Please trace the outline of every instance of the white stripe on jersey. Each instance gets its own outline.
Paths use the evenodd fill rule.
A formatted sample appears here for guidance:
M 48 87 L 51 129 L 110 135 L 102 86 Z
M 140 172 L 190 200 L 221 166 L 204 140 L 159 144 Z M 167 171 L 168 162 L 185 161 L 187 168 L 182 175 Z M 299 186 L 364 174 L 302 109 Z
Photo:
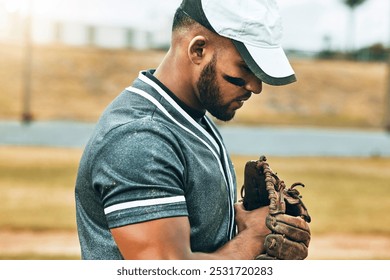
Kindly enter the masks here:
M 151 86 L 171 104 L 180 114 L 203 134 L 213 145 L 220 155 L 219 145 L 216 142 L 214 138 L 186 112 L 158 85 L 153 81 L 141 73 L 140 73 L 138 78 Z
M 138 207 L 152 206 L 157 205 L 168 204 L 173 203 L 182 202 L 186 201 L 184 196 L 176 196 L 174 197 L 170 197 L 158 198 L 143 200 L 134 201 L 117 204 L 107 207 L 104 209 L 104 213 L 107 214 L 111 213 L 115 211 L 133 208 Z
M 226 185 L 228 185 L 227 179 L 224 173 L 224 170 L 221 162 L 218 155 L 217 154 L 207 142 L 202 139 L 192 131 L 177 121 L 156 99 L 144 91 L 137 88 L 132 87 L 128 87 L 127 90 L 142 96 L 151 102 L 157 107 L 169 118 L 176 124 L 180 127 L 186 131 L 191 134 L 204 144 L 212 153 L 217 160 L 219 167 L 224 179 Z
M 230 220 L 230 234 L 229 232 L 230 239 L 233 238 L 234 232 L 233 233 L 235 220 L 234 201 L 234 186 L 231 172 L 229 167 L 227 152 L 224 147 L 222 143 L 222 139 L 219 138 L 218 135 L 211 124 L 210 124 L 208 119 L 206 117 L 206 120 L 209 124 L 209 126 L 213 132 L 215 136 L 221 144 L 222 149 L 222 153 L 224 156 L 224 160 L 226 167 L 229 184 L 228 187 L 230 191 L 230 197 L 231 209 L 232 211 L 230 212 L 232 216 Z

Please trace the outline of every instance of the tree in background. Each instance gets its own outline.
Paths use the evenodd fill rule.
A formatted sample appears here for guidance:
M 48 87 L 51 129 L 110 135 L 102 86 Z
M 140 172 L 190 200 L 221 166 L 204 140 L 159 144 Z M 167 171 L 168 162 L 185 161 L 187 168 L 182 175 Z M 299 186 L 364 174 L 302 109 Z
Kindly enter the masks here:
M 351 52 L 355 51 L 355 8 L 357 7 L 366 1 L 367 0 L 342 0 L 342 2 L 350 8 L 349 27 L 348 34 L 347 38 L 349 38 L 349 43 L 348 41 L 349 47 L 348 45 L 347 51 L 353 53 Z

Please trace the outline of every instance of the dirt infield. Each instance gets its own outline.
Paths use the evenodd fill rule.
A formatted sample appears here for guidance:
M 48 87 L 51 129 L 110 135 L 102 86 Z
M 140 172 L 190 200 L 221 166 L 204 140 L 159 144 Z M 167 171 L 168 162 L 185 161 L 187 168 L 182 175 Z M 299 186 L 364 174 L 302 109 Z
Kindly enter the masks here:
M 23 231 L 0 231 L 0 247 L 1 249 L 0 258 L 14 258 L 19 259 L 25 256 L 32 256 L 29 258 L 38 258 L 43 256 L 46 260 L 52 258 L 57 259 L 59 255 L 66 259 L 79 259 L 80 257 L 78 240 L 76 232 L 70 231 L 43 231 L 39 232 Z M 315 260 L 333 259 L 340 260 L 347 259 L 362 260 L 383 259 L 390 260 L 390 237 L 361 235 L 321 235 L 313 237 L 310 247 L 310 253 L 308 259 Z
M 55 256 L 62 256 L 66 259 L 80 259 L 79 246 L 76 232 L 70 231 L 10 231 L 6 230 L 4 231 L 0 231 L 0 258 L 13 258 L 17 259 L 24 258 L 31 258 L 35 259 L 39 256 L 44 256 L 45 259 L 56 258 Z

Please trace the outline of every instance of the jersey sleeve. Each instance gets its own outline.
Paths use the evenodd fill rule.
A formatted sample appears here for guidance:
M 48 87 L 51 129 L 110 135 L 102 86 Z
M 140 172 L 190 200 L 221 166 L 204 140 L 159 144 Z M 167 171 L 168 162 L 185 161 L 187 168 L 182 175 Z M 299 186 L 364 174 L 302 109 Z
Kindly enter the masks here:
M 188 215 L 185 198 L 185 160 L 179 144 L 168 128 L 161 124 L 150 120 L 144 120 L 122 125 L 114 129 L 105 135 L 93 161 L 91 173 L 93 180 L 93 187 L 99 194 L 102 202 L 108 225 L 111 228 L 162 218 Z

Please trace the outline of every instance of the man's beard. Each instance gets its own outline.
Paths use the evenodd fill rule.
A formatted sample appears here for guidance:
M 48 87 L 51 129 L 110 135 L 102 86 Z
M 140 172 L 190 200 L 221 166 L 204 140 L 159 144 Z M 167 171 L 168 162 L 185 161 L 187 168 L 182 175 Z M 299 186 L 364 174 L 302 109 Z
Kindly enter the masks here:
M 214 55 L 212 59 L 203 69 L 200 75 L 200 77 L 197 83 L 197 90 L 198 88 L 200 102 L 207 111 L 216 118 L 223 121 L 227 121 L 232 120 L 235 114 L 235 110 L 229 110 L 230 103 L 224 104 L 222 102 L 222 95 L 219 87 L 217 83 L 216 72 L 216 56 Z

